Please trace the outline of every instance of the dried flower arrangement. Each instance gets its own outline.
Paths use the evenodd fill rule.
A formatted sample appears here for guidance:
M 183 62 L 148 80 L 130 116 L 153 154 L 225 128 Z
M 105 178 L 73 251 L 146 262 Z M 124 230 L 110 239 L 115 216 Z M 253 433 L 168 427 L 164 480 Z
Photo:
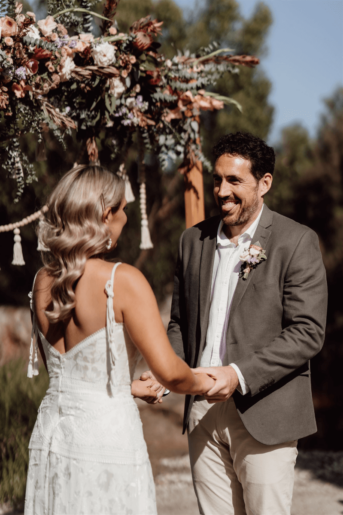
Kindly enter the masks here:
M 240 107 L 235 101 L 208 91 L 225 72 L 237 73 L 236 65 L 254 67 L 259 60 L 250 56 L 233 56 L 228 54 L 229 49 L 217 49 L 215 44 L 200 50 L 197 56 L 179 52 L 170 61 L 158 52 L 159 45 L 154 39 L 160 34 L 162 23 L 147 17 L 137 21 L 132 25 L 128 34 L 118 32 L 114 19 L 118 0 L 107 0 L 102 15 L 94 13 L 88 0 L 80 0 L 80 7 L 72 0 L 69 8 L 59 12 L 53 12 L 59 3 L 48 0 L 48 17 L 37 22 L 33 12 L 22 13 L 22 5 L 14 0 L 0 0 L 0 12 L 7 15 L 0 18 L 0 151 L 1 167 L 17 180 L 19 196 L 25 184 L 35 179 L 34 167 L 20 150 L 19 139 L 23 133 L 38 133 L 38 141 L 42 143 L 42 133 L 49 128 L 62 143 L 65 135 L 75 130 L 87 149 L 90 161 L 98 161 L 98 152 L 96 138 L 100 131 L 106 130 L 106 136 L 112 143 L 112 158 L 120 153 L 124 156 L 132 141 L 133 133 L 138 132 L 141 149 L 142 165 L 145 149 L 158 155 L 162 168 L 167 168 L 169 160 L 181 159 L 180 172 L 185 173 L 199 161 L 210 167 L 201 151 L 199 125 L 201 111 L 220 109 L 226 104 L 233 103 Z M 92 15 L 102 19 L 102 35 L 96 38 L 92 33 Z M 141 166 L 141 180 L 144 184 L 144 166 Z M 142 188 L 141 201 L 146 201 Z M 143 219 L 146 220 L 146 213 L 142 211 Z

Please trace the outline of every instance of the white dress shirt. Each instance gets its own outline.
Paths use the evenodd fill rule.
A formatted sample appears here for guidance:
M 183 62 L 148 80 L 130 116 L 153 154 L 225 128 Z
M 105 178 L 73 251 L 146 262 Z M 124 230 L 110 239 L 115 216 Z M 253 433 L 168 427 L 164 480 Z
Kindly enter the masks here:
M 218 228 L 217 237 L 217 244 L 212 275 L 211 299 L 208 330 L 207 331 L 205 347 L 200 362 L 200 367 L 210 367 L 227 365 L 226 361 L 227 357 L 226 338 L 228 324 L 231 306 L 236 287 L 238 283 L 241 266 L 240 256 L 244 250 L 248 248 L 253 243 L 257 243 L 252 241 L 263 211 L 263 206 L 257 218 L 239 238 L 237 246 L 228 239 L 223 231 L 223 222 L 221 221 Z M 250 390 L 238 366 L 233 363 L 229 364 L 234 368 L 237 373 L 240 385 L 237 389 L 244 395 Z

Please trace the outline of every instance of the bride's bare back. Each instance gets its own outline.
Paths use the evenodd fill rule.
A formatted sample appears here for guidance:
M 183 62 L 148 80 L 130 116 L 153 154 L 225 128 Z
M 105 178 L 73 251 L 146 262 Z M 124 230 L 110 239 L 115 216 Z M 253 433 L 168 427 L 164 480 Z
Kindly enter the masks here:
M 114 293 L 113 304 L 116 323 L 124 323 L 134 343 L 146 360 L 154 374 L 162 384 L 170 389 L 179 393 L 204 393 L 212 387 L 214 381 L 206 376 L 195 376 L 184 362 L 178 358 L 171 347 L 161 320 L 156 300 L 151 288 L 141 272 L 129 265 L 123 264 L 117 268 L 114 283 Z M 61 354 L 67 352 L 84 339 L 104 327 L 106 320 L 106 295 L 104 286 L 111 275 L 113 264 L 100 259 L 89 259 L 86 264 L 85 271 L 79 280 L 75 290 L 75 308 L 71 317 L 67 322 L 50 323 L 44 312 L 49 306 L 51 302 L 51 287 L 52 281 L 43 268 L 38 275 L 34 291 L 35 310 L 39 327 L 46 339 Z

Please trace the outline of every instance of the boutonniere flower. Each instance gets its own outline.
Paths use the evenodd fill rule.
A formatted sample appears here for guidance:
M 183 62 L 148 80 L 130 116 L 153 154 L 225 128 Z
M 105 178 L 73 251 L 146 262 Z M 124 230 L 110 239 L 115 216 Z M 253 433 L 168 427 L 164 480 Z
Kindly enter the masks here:
M 259 264 L 267 259 L 265 252 L 261 246 L 260 242 L 253 243 L 248 249 L 245 249 L 239 259 L 242 261 L 240 275 L 245 281 L 248 277 L 248 276 L 252 269 L 256 268 L 258 264 Z

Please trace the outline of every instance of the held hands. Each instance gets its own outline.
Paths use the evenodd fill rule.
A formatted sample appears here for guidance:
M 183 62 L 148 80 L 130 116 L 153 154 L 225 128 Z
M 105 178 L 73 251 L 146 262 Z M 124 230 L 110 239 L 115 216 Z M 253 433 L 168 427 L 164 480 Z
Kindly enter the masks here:
M 156 379 L 151 371 L 146 371 L 141 375 L 140 380 L 133 381 L 131 391 L 133 396 L 141 399 L 150 404 L 162 403 L 162 397 L 164 393 L 165 389 Z
M 214 385 L 205 394 L 206 400 L 211 404 L 228 400 L 234 392 L 239 384 L 239 380 L 236 371 L 230 366 L 223 366 L 221 367 L 212 367 L 204 368 L 200 367 L 192 370 L 194 374 L 207 374 L 210 378 L 214 379 Z

